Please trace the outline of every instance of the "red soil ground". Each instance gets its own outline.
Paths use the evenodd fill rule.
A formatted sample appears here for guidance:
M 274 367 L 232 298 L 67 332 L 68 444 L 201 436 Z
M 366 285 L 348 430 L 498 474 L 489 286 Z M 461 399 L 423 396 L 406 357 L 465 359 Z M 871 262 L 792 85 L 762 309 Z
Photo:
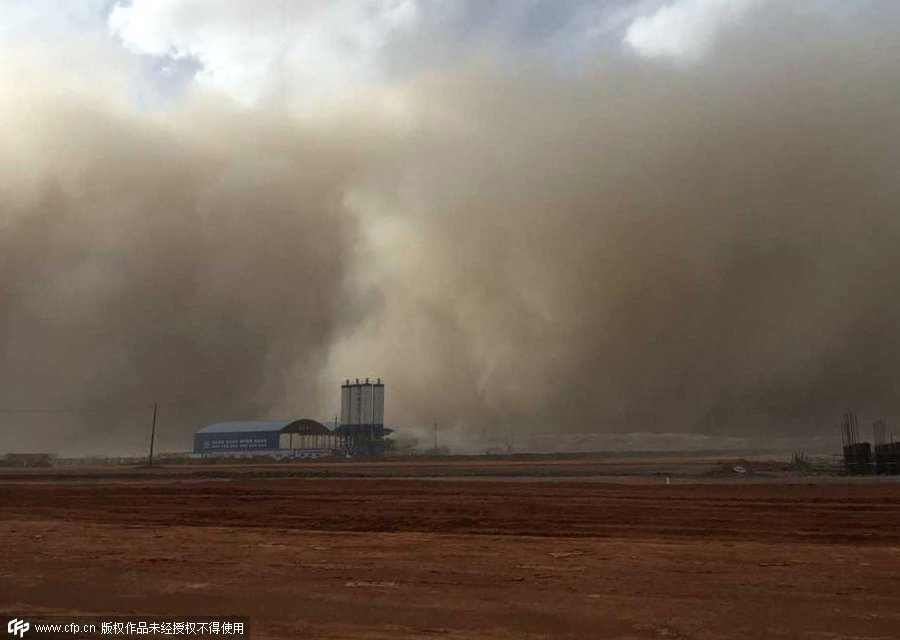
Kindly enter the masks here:
M 160 472 L 150 480 L 87 479 L 45 482 L 0 480 L 0 615 L 249 615 L 253 638 L 728 638 L 900 638 L 900 484 L 637 484 L 346 479 L 189 479 Z

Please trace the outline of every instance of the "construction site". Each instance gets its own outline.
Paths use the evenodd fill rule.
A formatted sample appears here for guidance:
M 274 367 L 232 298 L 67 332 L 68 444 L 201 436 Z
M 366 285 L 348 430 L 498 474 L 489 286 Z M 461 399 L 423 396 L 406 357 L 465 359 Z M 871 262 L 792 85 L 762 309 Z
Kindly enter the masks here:
M 384 427 L 385 386 L 381 379 L 360 381 L 357 377 L 354 383 L 347 379 L 341 386 L 341 421 L 331 429 L 321 422 L 307 418 L 288 420 L 244 420 L 213 423 L 195 432 L 193 442 L 193 455 L 201 457 L 268 457 L 276 459 L 293 458 L 315 458 L 340 455 L 369 457 L 384 455 L 385 439 L 393 430 Z
M 436 637 L 467 639 L 572 638 L 651 639 L 900 638 L 900 486 L 895 443 L 883 419 L 872 421 L 873 444 L 863 440 L 856 413 L 847 412 L 840 421 L 841 454 L 731 457 L 711 452 L 438 455 L 438 447 L 403 456 L 386 445 L 384 380 L 343 380 L 340 416 L 331 429 L 315 419 L 220 421 L 195 431 L 191 453 L 153 458 L 154 409 L 149 458 L 91 463 L 43 454 L 8 454 L 0 465 L 0 541 L 17 551 L 0 559 L 0 615 L 33 623 L 65 617 L 214 615 L 240 618 L 254 638 L 390 639 Z
M 862 441 L 857 417 L 855 413 L 850 412 L 845 414 L 841 424 L 841 430 L 844 468 L 847 473 L 858 475 L 874 474 L 879 475 L 895 475 L 900 474 L 900 442 L 895 441 L 892 433 L 888 439 L 885 422 L 879 418 L 872 423 L 873 442 Z
M 0 629 L 11 639 L 234 635 L 263 640 L 900 640 L 900 298 L 894 296 L 900 263 L 900 0 L 0 0 Z M 137 626 L 135 634 L 52 627 L 84 622 Z

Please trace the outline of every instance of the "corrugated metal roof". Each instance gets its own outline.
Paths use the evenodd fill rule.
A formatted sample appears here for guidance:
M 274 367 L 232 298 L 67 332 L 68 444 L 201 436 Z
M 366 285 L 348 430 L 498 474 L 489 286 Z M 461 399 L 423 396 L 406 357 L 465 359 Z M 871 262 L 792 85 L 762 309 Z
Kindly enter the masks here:
M 219 433 L 279 431 L 286 426 L 296 421 L 293 420 L 285 420 L 281 421 L 238 421 L 213 423 L 199 430 L 195 433 Z
M 300 419 L 291 423 L 286 430 L 288 432 L 298 433 L 302 435 L 331 435 L 332 431 L 322 424 L 314 420 L 308 419 Z
M 315 420 L 305 419 L 278 421 L 237 421 L 213 423 L 196 432 L 197 434 L 206 433 L 264 432 L 278 432 L 299 433 L 305 435 L 327 435 L 333 433 L 328 428 Z

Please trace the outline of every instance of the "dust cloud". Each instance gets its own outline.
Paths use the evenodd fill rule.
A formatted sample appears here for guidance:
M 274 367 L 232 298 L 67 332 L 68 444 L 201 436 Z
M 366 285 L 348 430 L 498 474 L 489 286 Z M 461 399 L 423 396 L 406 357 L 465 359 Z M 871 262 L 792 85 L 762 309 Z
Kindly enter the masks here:
M 126 449 L 144 441 L 151 402 L 163 404 L 163 447 L 185 449 L 192 431 L 211 420 L 299 415 L 325 419 L 335 414 L 340 379 L 370 375 L 386 379 L 388 422 L 415 432 L 439 421 L 446 441 L 461 450 L 504 438 L 567 433 L 674 432 L 766 437 L 820 434 L 848 406 L 890 419 L 900 416 L 900 305 L 892 291 L 900 265 L 900 118 L 900 34 L 888 22 L 845 31 L 840 26 L 771 20 L 765 33 L 748 27 L 699 63 L 684 67 L 622 54 L 599 59 L 590 68 L 564 74 L 535 60 L 495 60 L 484 53 L 346 100 L 319 114 L 295 114 L 271 100 L 250 108 L 198 90 L 160 111 L 132 106 L 101 83 L 77 83 L 52 75 L 4 68 L 0 113 L 5 139 L 0 151 L 0 394 L 3 408 L 74 407 L 95 413 L 2 414 L 4 448 L 75 450 Z

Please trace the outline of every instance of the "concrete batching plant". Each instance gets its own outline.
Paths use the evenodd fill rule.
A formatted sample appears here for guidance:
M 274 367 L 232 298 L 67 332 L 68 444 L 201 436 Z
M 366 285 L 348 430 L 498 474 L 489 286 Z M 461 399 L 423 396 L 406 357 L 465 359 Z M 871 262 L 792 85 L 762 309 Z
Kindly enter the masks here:
M 346 452 L 351 455 L 382 455 L 384 448 L 384 385 L 379 377 L 375 382 L 367 378 L 362 382 L 358 379 L 352 383 L 348 378 L 342 386 L 341 403 L 341 422 L 337 433 L 344 439 Z
M 385 449 L 385 437 L 392 430 L 384 428 L 384 385 L 380 378 L 372 383 L 368 378 L 363 382 L 346 380 L 342 386 L 341 401 L 341 422 L 333 431 L 320 422 L 308 419 L 273 421 L 234 421 L 211 424 L 194 434 L 194 454 L 205 456 L 263 455 L 273 457 L 320 457 L 334 455 L 363 456 L 381 456 Z

